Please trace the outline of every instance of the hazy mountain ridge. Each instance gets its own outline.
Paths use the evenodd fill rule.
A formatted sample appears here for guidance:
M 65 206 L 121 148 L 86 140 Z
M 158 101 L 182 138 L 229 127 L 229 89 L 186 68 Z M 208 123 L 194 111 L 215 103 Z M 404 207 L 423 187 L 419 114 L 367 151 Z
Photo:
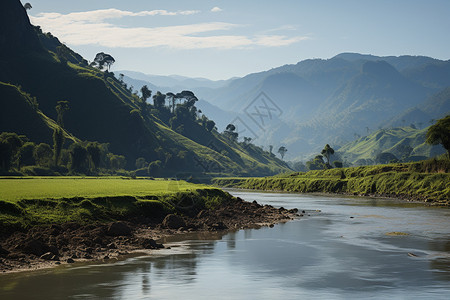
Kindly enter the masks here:
M 238 117 L 248 124 L 252 122 L 244 112 L 260 93 L 264 92 L 282 111 L 282 115 L 271 122 L 270 127 L 261 129 L 256 126 L 252 128 L 256 133 L 255 143 L 265 146 L 282 144 L 288 147 L 290 159 L 316 152 L 326 143 L 330 143 L 337 148 L 370 130 L 381 127 L 398 126 L 413 124 L 421 128 L 432 119 L 437 119 L 449 112 L 450 99 L 437 97 L 450 86 L 450 62 L 423 56 L 389 56 L 383 57 L 353 53 L 341 53 L 330 59 L 310 59 L 301 61 L 294 65 L 286 65 L 263 72 L 250 74 L 244 77 L 230 80 L 222 87 L 214 88 L 192 88 L 198 97 L 214 105 L 215 109 L 209 111 L 211 117 L 219 119 L 218 126 L 224 127 Z

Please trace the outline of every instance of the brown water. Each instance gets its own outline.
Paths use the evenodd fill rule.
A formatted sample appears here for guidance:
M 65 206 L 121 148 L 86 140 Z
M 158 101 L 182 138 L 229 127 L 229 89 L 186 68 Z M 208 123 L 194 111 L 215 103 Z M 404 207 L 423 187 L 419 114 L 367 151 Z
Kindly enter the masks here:
M 450 210 L 431 208 L 397 201 L 288 194 L 230 191 L 245 200 L 304 210 L 310 215 L 294 221 L 256 230 L 246 230 L 225 234 L 188 235 L 184 237 L 163 241 L 171 245 L 172 249 L 159 251 L 150 256 L 131 257 L 117 263 L 64 266 L 50 270 L 0 276 L 0 299 L 344 299 L 449 299 L 450 291 Z

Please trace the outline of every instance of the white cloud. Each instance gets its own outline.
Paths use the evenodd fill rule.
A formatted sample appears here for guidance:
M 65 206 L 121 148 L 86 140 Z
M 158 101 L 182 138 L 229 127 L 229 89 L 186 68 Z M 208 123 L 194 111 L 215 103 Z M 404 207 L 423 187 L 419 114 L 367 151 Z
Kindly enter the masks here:
M 211 9 L 211 12 L 218 12 L 222 11 L 222 9 L 218 7 L 215 7 Z
M 288 37 L 280 35 L 265 35 L 253 37 L 241 35 L 219 35 L 216 31 L 229 31 L 240 27 L 240 25 L 229 23 L 219 22 L 201 23 L 185 25 L 160 27 L 123 27 L 104 21 L 126 17 L 139 17 L 161 15 L 170 16 L 195 14 L 199 11 L 186 11 L 170 12 L 163 10 L 132 12 L 115 9 L 100 10 L 65 14 L 55 13 L 41 13 L 34 17 L 30 17 L 33 23 L 41 26 L 43 30 L 51 33 L 70 45 L 99 45 L 114 48 L 131 48 L 168 47 L 178 49 L 223 48 L 221 49 L 242 48 L 253 46 L 260 46 L 269 47 L 290 45 L 304 39 L 303 37 Z

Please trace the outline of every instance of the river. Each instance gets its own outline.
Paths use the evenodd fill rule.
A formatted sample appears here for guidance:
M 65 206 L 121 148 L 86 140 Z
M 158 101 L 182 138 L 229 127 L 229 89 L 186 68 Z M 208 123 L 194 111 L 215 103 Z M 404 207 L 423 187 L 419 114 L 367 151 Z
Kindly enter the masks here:
M 230 190 L 232 194 L 248 201 L 306 210 L 303 218 L 268 228 L 252 229 L 223 234 L 192 234 L 164 240 L 172 249 L 155 251 L 153 255 L 134 256 L 115 263 L 65 265 L 53 269 L 0 276 L 0 299 L 227 299 L 444 299 L 450 298 L 450 210 L 393 200 L 254 192 Z

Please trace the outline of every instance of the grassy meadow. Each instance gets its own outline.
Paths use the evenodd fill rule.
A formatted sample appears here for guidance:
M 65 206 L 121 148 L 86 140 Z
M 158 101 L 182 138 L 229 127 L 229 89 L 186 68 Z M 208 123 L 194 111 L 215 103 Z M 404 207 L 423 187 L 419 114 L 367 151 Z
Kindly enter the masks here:
M 114 177 L 91 178 L 73 177 L 26 177 L 22 178 L 0 178 L 0 229 L 6 229 L 12 226 L 25 228 L 34 225 L 73 222 L 86 224 L 96 222 L 105 222 L 135 218 L 159 217 L 169 213 L 182 213 L 194 209 L 210 208 L 226 200 L 230 195 L 216 188 L 179 181 L 165 180 L 134 179 Z
M 416 163 L 394 164 L 331 169 L 283 174 L 271 177 L 249 178 L 213 178 L 213 184 L 223 187 L 233 187 L 249 189 L 284 191 L 308 193 L 318 192 L 329 193 L 340 193 L 360 195 L 380 195 L 425 201 L 445 205 L 450 205 L 450 184 L 449 161 L 442 161 L 431 160 Z

